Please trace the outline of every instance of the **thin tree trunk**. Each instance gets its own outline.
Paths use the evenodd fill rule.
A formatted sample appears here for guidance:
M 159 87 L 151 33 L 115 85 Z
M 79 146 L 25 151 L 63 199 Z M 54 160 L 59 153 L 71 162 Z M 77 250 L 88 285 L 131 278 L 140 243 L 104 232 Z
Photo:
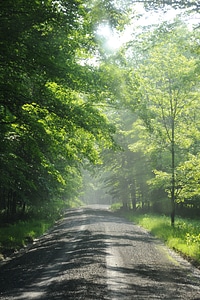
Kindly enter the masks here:
M 132 208 L 133 211 L 136 211 L 136 186 L 135 179 L 133 179 L 133 181 L 130 186 L 130 192 L 131 196 Z
M 172 177 L 171 181 L 172 179 L 171 185 L 172 183 L 171 190 L 171 225 L 174 226 L 175 220 L 175 153 L 174 136 L 174 119 L 172 116 L 172 139 L 171 143 L 172 159 Z

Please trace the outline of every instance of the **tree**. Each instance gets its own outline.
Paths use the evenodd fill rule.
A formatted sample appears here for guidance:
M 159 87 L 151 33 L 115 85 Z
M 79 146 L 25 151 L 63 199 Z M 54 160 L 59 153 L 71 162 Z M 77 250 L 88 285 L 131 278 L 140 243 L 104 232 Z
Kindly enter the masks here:
M 197 14 L 200 10 L 200 6 L 198 2 L 194 0 L 195 1 L 191 1 L 173 0 L 130 0 L 129 2 L 130 4 L 137 3 L 142 3 L 146 9 L 154 9 L 152 10 L 160 9 L 164 9 L 170 7 L 172 7 L 176 9 L 187 9 L 188 11 L 197 12 Z
M 97 163 L 99 159 L 99 154 L 102 148 L 112 146 L 114 128 L 109 122 L 104 112 L 104 104 L 107 100 L 104 96 L 103 79 L 98 67 L 86 62 L 98 52 L 98 46 L 95 40 L 94 27 L 100 15 L 99 11 L 92 5 L 86 5 L 80 1 L 35 1 L 30 2 L 17 0 L 2 2 L 0 7 L 1 21 L 1 51 L 0 55 L 2 63 L 0 76 L 1 82 L 0 110 L 1 122 L 0 134 L 1 140 L 0 168 L 3 176 L 0 182 L 1 199 L 0 208 L 9 215 L 15 215 L 18 205 L 25 202 L 32 206 L 39 202 L 43 202 L 65 194 L 70 197 L 81 187 L 80 170 L 84 162 Z M 116 10 L 113 6 L 101 1 L 112 25 L 117 23 L 117 17 L 123 13 Z M 74 187 L 77 178 L 77 188 Z
M 111 195 L 113 202 L 121 203 L 123 209 L 128 209 L 132 208 L 134 212 L 138 207 L 143 207 L 148 204 L 148 186 L 146 185 L 146 181 L 149 177 L 148 168 L 149 168 L 148 163 L 140 151 L 135 151 L 129 146 L 135 137 L 132 137 L 132 123 L 135 118 L 135 115 L 124 107 L 120 110 L 114 111 L 112 115 L 110 112 L 110 118 L 114 119 L 117 129 L 115 139 L 120 148 L 116 149 L 115 152 L 107 150 L 102 153 L 104 175 L 102 177 L 104 180 L 106 189 L 109 195 Z
M 175 215 L 175 205 L 178 194 L 179 186 L 177 179 L 177 168 L 187 157 L 187 155 L 195 141 L 192 137 L 192 132 L 197 132 L 195 118 L 191 118 L 195 115 L 199 108 L 198 104 L 199 98 L 198 86 L 199 74 L 196 73 L 197 59 L 190 51 L 190 40 L 187 40 L 191 34 L 187 29 L 178 27 L 174 30 L 171 26 L 167 29 L 162 27 L 158 30 L 165 33 L 153 41 L 153 47 L 148 49 L 148 55 L 138 66 L 139 73 L 141 78 L 140 85 L 141 98 L 138 104 L 139 111 L 139 115 L 149 135 L 148 142 L 150 147 L 160 155 L 160 151 L 166 156 L 166 150 L 170 155 L 161 170 L 155 170 L 155 179 L 151 181 L 151 184 L 161 184 L 167 189 L 170 194 L 172 210 L 171 211 L 171 224 L 174 225 Z

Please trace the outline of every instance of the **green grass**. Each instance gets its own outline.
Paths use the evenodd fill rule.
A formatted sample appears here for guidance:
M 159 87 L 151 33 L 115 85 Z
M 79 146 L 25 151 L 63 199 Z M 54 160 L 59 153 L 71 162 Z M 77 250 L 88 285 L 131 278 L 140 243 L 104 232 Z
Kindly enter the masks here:
M 53 221 L 41 220 L 36 220 L 32 219 L 34 220 L 24 221 L 20 221 L 15 224 L 12 224 L 5 227 L 1 227 L 0 230 L 0 252 L 11 252 L 20 248 L 24 246 L 29 242 L 34 240 L 37 237 L 43 234 L 47 229 L 53 225 Z
M 113 203 L 110 208 L 112 211 L 115 211 L 120 209 L 122 205 L 120 204 L 122 203 Z
M 23 247 L 27 244 L 31 242 L 36 238 L 40 236 L 45 233 L 48 229 L 54 225 L 56 220 L 62 218 L 63 212 L 66 208 L 72 207 L 76 207 L 81 205 L 81 201 L 78 200 L 74 201 L 70 201 L 67 206 L 58 201 L 40 208 L 40 209 L 35 210 L 31 218 L 25 221 L 19 221 L 13 224 L 7 225 L 1 224 L 0 231 L 0 260 L 4 259 L 5 256 L 9 256 L 11 254 L 15 251 Z
M 180 218 L 176 218 L 175 227 L 172 227 L 170 223 L 170 218 L 165 216 L 152 215 L 148 214 L 142 215 L 137 215 L 132 213 L 128 213 L 124 215 L 131 221 L 138 224 L 143 227 L 149 231 L 155 236 L 163 241 L 171 248 L 179 252 L 199 265 L 200 265 L 200 221 Z

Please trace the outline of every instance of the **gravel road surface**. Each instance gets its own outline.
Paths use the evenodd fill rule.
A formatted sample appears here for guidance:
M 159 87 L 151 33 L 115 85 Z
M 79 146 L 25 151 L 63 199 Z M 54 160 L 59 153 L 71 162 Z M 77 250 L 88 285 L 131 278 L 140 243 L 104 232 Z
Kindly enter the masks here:
M 179 299 L 200 299 L 200 271 L 176 254 L 167 248 L 143 229 L 115 215 L 107 210 L 96 207 L 86 207 L 67 211 L 63 220 L 30 247 L 0 265 L 0 299 L 18 300 L 37 299 L 45 300 L 84 299 L 168 299 L 172 300 Z

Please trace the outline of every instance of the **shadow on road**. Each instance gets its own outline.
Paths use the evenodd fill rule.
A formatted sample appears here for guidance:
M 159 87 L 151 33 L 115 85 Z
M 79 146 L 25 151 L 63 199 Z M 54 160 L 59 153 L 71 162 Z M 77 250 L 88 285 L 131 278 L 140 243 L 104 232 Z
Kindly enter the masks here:
M 16 257 L 0 267 L 0 299 L 30 299 L 79 299 L 80 294 L 85 300 L 84 294 L 87 294 L 88 299 L 95 299 L 98 294 L 98 299 L 106 299 L 106 281 L 98 279 L 100 275 L 98 271 L 100 263 L 105 270 L 105 265 L 106 245 L 102 234 L 91 235 L 90 231 L 84 229 L 84 226 L 90 223 L 90 215 L 86 212 L 73 210 L 66 213 L 63 221 L 52 229 L 49 233 L 45 235 L 34 245 L 26 252 Z M 97 269 L 95 273 L 90 276 L 92 266 Z M 85 273 L 88 272 L 88 280 Z
M 144 232 L 135 230 L 128 230 L 122 234 L 114 232 L 112 233 L 106 233 L 101 229 L 101 225 L 105 223 L 115 224 L 115 226 L 126 223 L 130 225 L 127 221 L 116 217 L 109 211 L 104 211 L 87 209 L 81 210 L 69 210 L 66 214 L 63 221 L 58 224 L 48 233 L 42 237 L 26 252 L 16 257 L 4 265 L 0 269 L 0 299 L 39 299 L 43 300 L 84 299 L 151 299 L 181 299 L 179 296 L 174 294 L 173 281 L 182 288 L 185 284 L 189 284 L 184 274 L 183 270 L 171 269 L 171 274 L 169 277 L 169 270 L 158 262 L 157 266 L 131 262 L 128 268 L 106 265 L 106 256 L 109 255 L 107 250 L 108 246 L 107 241 L 112 240 L 112 247 L 122 247 L 126 252 L 126 248 L 130 247 L 130 242 L 137 242 L 150 243 L 155 242 L 154 238 Z M 108 272 L 119 274 L 110 279 L 109 286 L 107 276 Z M 97 230 L 87 230 L 95 225 Z M 123 282 L 122 278 L 127 278 L 127 282 Z M 191 299 L 200 299 L 195 297 Z M 157 294 L 157 298 L 153 297 Z

